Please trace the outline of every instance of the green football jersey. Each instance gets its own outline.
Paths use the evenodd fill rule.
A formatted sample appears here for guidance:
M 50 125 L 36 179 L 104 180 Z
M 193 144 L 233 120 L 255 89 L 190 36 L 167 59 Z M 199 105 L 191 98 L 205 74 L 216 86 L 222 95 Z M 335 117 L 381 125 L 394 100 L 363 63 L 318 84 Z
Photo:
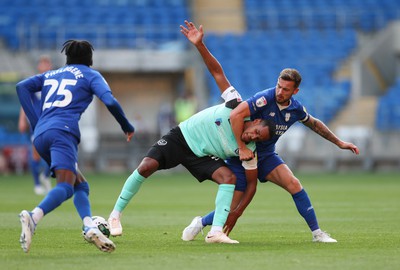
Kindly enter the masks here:
M 226 103 L 224 104 L 217 105 L 203 110 L 192 116 L 188 119 L 180 123 L 179 126 L 187 143 L 191 149 L 197 156 L 201 157 L 210 155 L 224 159 L 229 157 L 238 156 L 238 146 L 233 133 L 230 123 L 230 114 L 233 109 L 226 107 Z M 251 142 L 246 146 L 255 152 L 255 143 Z M 227 98 L 225 102 L 227 102 L 233 99 Z M 232 89 L 237 93 L 236 90 Z

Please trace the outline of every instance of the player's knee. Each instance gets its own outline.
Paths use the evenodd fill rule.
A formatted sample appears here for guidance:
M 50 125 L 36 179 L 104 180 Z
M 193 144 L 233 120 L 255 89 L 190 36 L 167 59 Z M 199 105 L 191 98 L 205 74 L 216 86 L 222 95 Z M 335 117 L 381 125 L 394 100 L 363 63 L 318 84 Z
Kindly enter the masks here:
M 236 184 L 236 177 L 234 173 L 230 172 L 231 173 L 227 173 L 223 175 L 222 176 L 222 184 L 234 184 L 232 185 Z
M 89 184 L 86 182 L 82 182 L 74 186 L 74 193 L 81 191 L 86 192 L 84 193 L 89 194 Z
M 139 174 L 144 177 L 147 178 L 157 170 L 159 164 L 158 163 L 155 159 L 145 157 L 142 161 L 137 169 Z
M 66 200 L 72 197 L 73 196 L 74 190 L 73 186 L 67 183 L 59 183 L 56 185 L 56 189 L 57 187 L 61 193 L 65 192 L 65 196 L 64 194 Z M 64 191 L 61 191 L 62 190 Z
M 294 194 L 302 190 L 302 186 L 299 180 L 295 177 L 291 177 L 291 178 L 288 185 L 287 184 L 286 188 L 291 194 Z

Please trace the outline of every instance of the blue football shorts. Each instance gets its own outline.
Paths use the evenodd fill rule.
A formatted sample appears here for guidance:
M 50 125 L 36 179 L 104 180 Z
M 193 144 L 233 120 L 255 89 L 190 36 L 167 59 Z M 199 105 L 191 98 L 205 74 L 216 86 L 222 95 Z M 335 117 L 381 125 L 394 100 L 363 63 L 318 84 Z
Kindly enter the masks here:
M 34 140 L 34 145 L 40 155 L 47 163 L 49 165 L 52 172 L 62 169 L 65 170 L 69 170 L 77 174 L 78 150 L 78 140 L 75 136 L 68 132 L 62 130 L 56 129 L 50 129 L 36 137 Z
M 280 158 L 278 154 L 274 152 L 270 152 L 272 153 L 261 154 L 261 156 L 258 152 L 257 156 L 258 162 L 257 161 L 258 173 L 258 178 L 260 182 L 267 182 L 266 176 L 279 165 L 285 162 Z M 234 157 L 227 160 L 226 161 L 229 168 L 233 171 L 237 178 L 236 183 L 235 190 L 244 192 L 247 186 L 247 182 L 245 174 L 245 170 L 242 165 L 242 161 L 237 157 Z

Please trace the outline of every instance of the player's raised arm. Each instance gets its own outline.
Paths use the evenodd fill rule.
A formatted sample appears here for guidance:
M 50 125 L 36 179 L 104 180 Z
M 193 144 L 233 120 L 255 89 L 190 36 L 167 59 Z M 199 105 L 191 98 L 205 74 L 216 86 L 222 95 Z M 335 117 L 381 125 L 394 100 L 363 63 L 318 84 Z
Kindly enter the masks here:
M 238 145 L 239 151 L 239 156 L 240 160 L 249 160 L 253 158 L 254 158 L 254 154 L 251 150 L 247 148 L 245 143 L 241 140 L 241 136 L 243 132 L 244 126 L 244 120 L 245 118 L 250 116 L 250 111 L 249 106 L 247 102 L 242 102 L 234 109 L 232 111 L 230 115 L 231 125 L 232 129 Z
M 199 52 L 203 59 L 203 60 L 212 76 L 213 76 L 219 88 L 222 94 L 231 84 L 226 77 L 221 65 L 215 57 L 211 53 L 206 46 L 203 40 L 204 34 L 202 25 L 200 25 L 198 30 L 192 22 L 185 21 L 186 26 L 180 25 L 181 31 L 185 36 L 196 48 Z
M 318 119 L 313 117 L 310 114 L 310 117 L 308 121 L 304 122 L 304 124 L 316 133 L 327 140 L 330 141 L 342 149 L 347 149 L 358 155 L 359 154 L 359 150 L 357 146 L 351 143 L 343 141 L 336 136 L 322 121 Z

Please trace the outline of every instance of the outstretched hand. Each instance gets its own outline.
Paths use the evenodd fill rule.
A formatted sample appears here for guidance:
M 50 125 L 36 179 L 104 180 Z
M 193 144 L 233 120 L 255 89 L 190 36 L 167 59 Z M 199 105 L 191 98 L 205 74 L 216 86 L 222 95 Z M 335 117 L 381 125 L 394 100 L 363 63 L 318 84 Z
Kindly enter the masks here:
M 127 142 L 130 142 L 134 134 L 134 132 L 127 132 L 125 133 L 127 140 Z
M 357 155 L 359 154 L 359 150 L 357 146 L 352 143 L 344 142 L 339 146 L 342 149 L 347 149 L 351 151 Z
M 197 29 L 195 25 L 191 22 L 189 22 L 185 20 L 186 27 L 182 25 L 180 25 L 181 30 L 180 30 L 186 37 L 189 41 L 195 45 L 201 42 L 202 42 L 204 34 L 202 25 L 199 26 L 199 29 Z

